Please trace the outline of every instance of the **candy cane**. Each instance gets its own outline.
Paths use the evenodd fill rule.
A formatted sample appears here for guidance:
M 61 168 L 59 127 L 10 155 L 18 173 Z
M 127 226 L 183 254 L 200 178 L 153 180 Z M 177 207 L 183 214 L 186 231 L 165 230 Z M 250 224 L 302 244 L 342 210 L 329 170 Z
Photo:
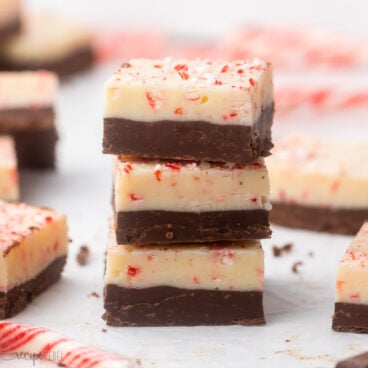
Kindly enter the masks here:
M 361 40 L 332 33 L 319 30 L 304 28 L 286 28 L 273 26 L 269 27 L 265 26 L 249 26 L 225 35 L 220 41 L 217 49 L 218 55 L 222 55 L 222 58 L 234 60 L 235 59 L 244 59 L 256 56 L 269 61 L 277 67 L 296 68 L 315 68 L 321 66 L 331 68 L 366 66 L 368 65 L 367 39 Z
M 91 347 L 79 343 L 60 336 L 52 331 L 39 327 L 8 322 L 4 322 L 0 324 L 0 353 L 5 354 L 12 354 L 13 358 L 26 359 L 43 359 L 51 361 L 60 366 L 71 368 L 136 368 L 140 367 L 139 361 L 135 361 L 122 357 L 108 353 L 103 352 Z
M 368 89 L 361 89 L 346 91 L 334 87 L 328 86 L 315 87 L 303 90 L 299 87 L 286 86 L 283 88 L 276 89 L 275 97 L 276 101 L 277 111 L 281 113 L 287 113 L 302 106 L 321 111 L 338 111 L 355 108 L 366 108 L 368 112 Z

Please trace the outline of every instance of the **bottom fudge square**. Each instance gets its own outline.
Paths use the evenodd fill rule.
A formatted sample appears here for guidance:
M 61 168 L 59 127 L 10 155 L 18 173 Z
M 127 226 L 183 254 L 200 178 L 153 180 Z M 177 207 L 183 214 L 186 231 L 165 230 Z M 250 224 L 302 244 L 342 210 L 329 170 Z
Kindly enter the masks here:
M 66 262 L 68 246 L 68 239 L 66 217 L 50 209 L 35 207 L 24 204 L 13 204 L 0 201 L 0 319 L 12 317 L 21 311 L 38 295 L 58 280 Z
M 117 245 L 114 231 L 111 231 L 106 267 L 104 301 L 105 311 L 104 318 L 108 325 L 119 326 L 182 326 L 205 325 L 260 325 L 265 323 L 263 307 L 264 263 L 263 252 L 260 242 L 256 240 L 237 242 L 219 243 L 208 245 L 197 244 L 173 245 Z

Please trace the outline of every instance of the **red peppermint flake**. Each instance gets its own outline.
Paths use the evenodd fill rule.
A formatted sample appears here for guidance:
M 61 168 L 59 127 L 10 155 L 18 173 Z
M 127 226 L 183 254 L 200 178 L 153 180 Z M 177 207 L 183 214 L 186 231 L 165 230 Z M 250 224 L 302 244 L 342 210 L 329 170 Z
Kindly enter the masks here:
M 256 83 L 253 78 L 249 78 L 249 83 L 252 84 L 250 85 L 254 87 L 256 84 Z
M 133 193 L 130 193 L 128 194 L 131 200 L 134 201 L 143 200 L 143 197 L 140 197 Z
M 183 115 L 184 113 L 183 109 L 179 107 L 180 108 L 176 108 L 174 112 L 176 115 Z
M 353 299 L 359 299 L 360 298 L 360 294 L 358 293 L 354 293 L 350 295 L 350 298 Z
M 178 73 L 181 78 L 181 79 L 186 80 L 188 80 L 190 77 L 188 73 L 184 71 L 179 71 Z
M 47 223 L 51 223 L 53 220 L 54 219 L 50 216 L 46 216 L 45 219 L 45 220 Z
M 188 66 L 185 64 L 178 64 L 173 68 L 177 71 L 188 71 Z
M 279 192 L 279 196 L 280 200 L 285 201 L 286 201 L 287 197 L 286 192 L 284 190 L 280 190 Z
M 154 68 L 156 68 L 161 69 L 162 67 L 162 65 L 156 64 L 155 63 Z
M 221 73 L 224 73 L 228 71 L 229 67 L 228 65 L 224 65 L 222 69 L 221 68 Z
M 242 69 L 238 69 L 237 72 L 239 74 L 243 74 L 244 72 L 244 70 Z
M 198 285 L 199 284 L 200 284 L 199 280 L 196 276 L 194 277 L 193 278 L 193 282 Z
M 251 198 L 250 200 L 252 203 L 256 203 L 257 202 L 257 198 L 253 197 L 255 198 Z
M 154 173 L 157 181 L 161 181 L 161 177 L 162 173 L 161 170 L 155 170 Z
M 344 281 L 340 280 L 339 279 L 336 283 L 336 288 L 341 291 L 342 287 L 343 287 Z
M 146 97 L 150 106 L 153 110 L 157 110 L 158 106 L 158 105 L 157 101 L 153 98 L 152 93 L 148 91 L 147 93 L 146 91 Z
M 252 162 L 252 166 L 256 168 L 263 168 L 264 166 L 264 165 L 258 162 L 254 162 L 253 164 Z
M 127 270 L 127 274 L 132 277 L 135 277 L 140 271 L 141 270 L 137 267 L 131 266 L 129 265 Z
M 224 114 L 223 113 L 222 118 L 224 121 L 228 120 L 229 116 L 228 118 L 228 115 Z
M 172 163 L 166 163 L 165 166 L 175 171 L 180 171 L 180 166 L 177 165 Z
M 124 171 L 128 174 L 133 170 L 132 166 L 129 164 L 128 164 L 124 167 Z
M 217 80 L 216 79 L 214 84 L 217 85 L 222 85 L 223 83 L 221 81 Z
M 340 186 L 340 182 L 337 180 L 333 182 L 331 186 L 331 190 L 332 192 L 336 192 Z
M 238 115 L 237 112 L 232 112 L 228 115 L 232 118 L 233 118 L 237 116 Z

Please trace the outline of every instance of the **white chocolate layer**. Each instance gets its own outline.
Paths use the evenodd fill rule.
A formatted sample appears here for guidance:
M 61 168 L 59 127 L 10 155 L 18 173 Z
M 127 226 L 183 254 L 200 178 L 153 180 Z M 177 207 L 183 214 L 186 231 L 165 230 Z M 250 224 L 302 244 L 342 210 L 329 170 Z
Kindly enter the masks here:
M 0 292 L 6 292 L 12 288 L 34 278 L 57 258 L 67 254 L 68 244 L 66 217 L 63 215 L 48 209 L 34 207 L 23 204 L 12 204 L 0 201 Z
M 338 269 L 336 288 L 336 302 L 340 302 L 358 304 L 368 304 L 368 220 L 362 227 L 356 237 L 351 244 L 339 264 Z
M 54 73 L 46 71 L 35 71 L 33 72 L 28 71 L 24 72 L 0 72 L 0 110 L 23 109 L 35 109 L 44 107 L 53 108 L 56 102 L 58 87 L 58 78 Z
M 11 23 L 17 20 L 17 19 L 20 15 L 21 5 L 21 0 L 0 0 L 0 27 Z
M 270 179 L 271 191 L 271 202 L 280 202 L 310 206 L 325 206 L 335 208 L 349 208 L 353 209 L 368 208 L 368 143 L 343 143 L 323 141 L 309 138 L 291 137 L 281 142 L 276 142 L 272 155 L 266 159 Z
M 62 59 L 81 48 L 90 46 L 92 37 L 90 31 L 80 25 L 49 14 L 38 14 L 40 15 L 27 16 L 24 20 L 23 32 L 18 36 L 14 38 L 7 43 L 2 51 L 2 58 L 8 61 L 21 64 L 44 63 Z
M 239 165 L 227 164 L 223 165 L 204 163 L 199 164 L 193 163 L 169 163 L 145 160 L 135 161 L 125 161 L 121 158 L 116 160 L 115 175 L 115 211 L 161 210 L 183 212 L 199 212 L 225 210 L 249 210 L 260 209 L 271 210 L 269 199 L 269 184 L 267 172 L 263 159 L 249 165 Z
M 264 259 L 261 244 L 257 239 L 244 242 L 229 243 L 225 245 L 199 246 L 198 244 L 161 246 L 155 245 L 142 246 L 138 245 L 117 245 L 114 231 L 110 231 L 110 238 L 106 261 L 105 285 L 115 285 L 128 288 L 142 288 L 158 286 L 168 286 L 187 289 L 225 290 L 248 291 L 262 291 L 264 283 Z
M 18 176 L 16 155 L 15 151 L 14 142 L 12 138 L 7 136 L 0 136 L 0 199 L 4 200 L 13 201 L 18 200 L 19 196 Z
M 107 82 L 105 86 L 105 102 L 104 117 L 109 118 L 121 118 L 141 122 L 153 122 L 162 120 L 185 121 L 204 121 L 216 124 L 233 124 L 251 126 L 256 122 L 261 113 L 263 107 L 268 106 L 273 102 L 272 70 L 270 64 L 257 59 L 235 62 L 224 62 L 204 60 L 177 60 L 168 58 L 161 60 L 135 59 L 129 61 L 130 67 L 121 67 Z

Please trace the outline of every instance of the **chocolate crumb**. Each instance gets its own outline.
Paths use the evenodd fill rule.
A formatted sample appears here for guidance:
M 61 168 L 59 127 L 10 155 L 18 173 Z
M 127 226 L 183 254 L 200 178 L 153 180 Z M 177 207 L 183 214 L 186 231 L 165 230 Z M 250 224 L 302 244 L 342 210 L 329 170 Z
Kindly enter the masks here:
M 101 332 L 106 333 L 107 333 L 107 329 L 103 328 L 101 331 Z
M 309 251 L 308 254 L 309 257 L 314 257 L 314 252 L 313 251 Z
M 133 66 L 129 63 L 126 62 L 122 64 L 121 67 L 122 68 L 129 68 Z
M 88 246 L 84 245 L 81 245 L 78 253 L 76 257 L 77 263 L 81 266 L 85 266 L 88 262 L 90 254 L 90 252 Z
M 96 292 L 95 291 L 91 293 L 90 292 L 89 297 L 93 297 L 100 298 L 100 295 Z
M 290 253 L 293 247 L 293 244 L 291 243 L 287 243 L 284 245 L 279 247 L 275 245 L 272 248 L 274 257 L 279 257 L 283 255 L 285 253 Z
M 290 339 L 285 339 L 285 342 L 288 343 L 290 342 Z
M 60 362 L 58 363 L 58 367 L 66 367 L 66 365 Z
M 167 232 L 166 235 L 167 240 L 168 239 L 172 239 L 174 234 L 172 233 L 174 232 Z
M 298 270 L 299 266 L 303 265 L 303 262 L 301 261 L 296 261 L 292 266 L 292 272 L 296 274 L 298 273 Z

